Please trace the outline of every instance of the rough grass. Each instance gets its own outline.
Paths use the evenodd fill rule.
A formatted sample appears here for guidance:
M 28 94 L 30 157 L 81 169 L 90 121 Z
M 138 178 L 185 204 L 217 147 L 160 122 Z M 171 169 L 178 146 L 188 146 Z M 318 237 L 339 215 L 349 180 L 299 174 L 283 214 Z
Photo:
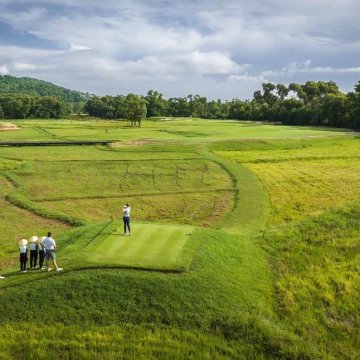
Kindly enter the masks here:
M 332 159 L 300 161 L 293 160 L 279 163 L 253 164 L 247 166 L 259 176 L 266 186 L 271 195 L 272 213 L 269 221 L 273 224 L 285 222 L 295 221 L 326 209 L 343 204 L 348 201 L 360 198 L 360 186 L 358 186 L 360 177 L 360 159 Z
M 14 206 L 6 200 L 6 196 L 13 191 L 13 186 L 4 177 L 0 176 L 0 205 L 1 211 L 0 232 L 1 236 L 0 259 L 0 271 L 13 265 L 18 262 L 17 255 L 18 250 L 17 245 L 19 239 L 28 238 L 33 235 L 42 236 L 51 230 L 60 235 L 70 228 L 69 226 L 56 220 L 50 220 Z
M 295 221 L 315 213 L 341 205 L 351 200 L 360 198 L 360 188 L 357 183 L 360 176 L 360 140 L 355 137 L 342 138 L 344 139 L 303 140 L 275 142 L 271 141 L 224 144 L 220 143 L 214 146 L 217 154 L 226 158 L 242 163 L 256 174 L 265 185 L 270 195 L 271 203 L 271 216 L 268 223 L 273 224 Z M 255 149 L 258 144 L 259 149 Z
M 276 341 L 266 343 L 267 334 L 257 333 L 258 328 L 253 325 L 253 330 L 248 332 L 244 338 L 228 338 L 226 334 L 195 331 L 163 326 L 135 325 L 128 324 L 124 325 L 98 326 L 50 326 L 42 324 L 34 327 L 32 323 L 10 323 L 0 329 L 0 357 L 5 360 L 16 359 L 47 359 L 55 354 L 62 359 L 170 359 L 245 359 L 254 358 L 258 359 L 273 358 L 281 359 L 289 358 L 298 352 L 295 350 L 281 353 L 281 344 L 288 339 L 282 340 L 279 333 Z M 249 325 L 250 319 L 248 323 L 244 322 L 244 326 Z M 30 333 L 31 336 L 23 336 Z
M 169 152 L 162 151 L 139 153 L 139 151 L 129 152 L 113 150 L 104 150 L 91 147 L 85 152 L 81 146 L 59 151 L 56 147 L 49 150 L 48 158 L 38 161 L 29 161 L 18 171 L 8 172 L 7 176 L 18 188 L 8 197 L 14 204 L 51 218 L 57 218 L 75 225 L 82 225 L 81 219 L 103 221 L 120 217 L 120 208 L 125 201 L 135 204 L 134 211 L 137 220 L 175 222 L 179 223 L 212 226 L 220 221 L 233 205 L 233 181 L 226 171 L 219 165 L 211 160 L 203 159 L 196 153 L 184 153 L 181 148 L 177 154 L 171 146 Z M 23 152 L 17 149 L 7 150 L 7 156 L 19 158 Z M 77 160 L 55 161 L 57 157 L 70 159 L 71 154 Z M 39 149 L 29 148 L 37 160 Z M 106 159 L 97 161 L 101 156 Z
M 262 240 L 264 246 L 272 256 L 275 273 L 275 286 L 279 312 L 283 321 L 293 328 L 295 332 L 307 341 L 316 344 L 323 356 L 331 358 L 356 359 L 360 354 L 360 308 L 359 304 L 360 284 L 360 202 L 354 202 L 344 207 L 332 210 L 323 214 L 297 224 L 269 229 Z
M 129 202 L 133 207 L 134 214 L 133 217 L 134 221 L 151 221 L 167 223 L 189 224 L 209 227 L 210 226 L 216 226 L 223 218 L 227 212 L 231 210 L 233 203 L 233 191 L 184 192 L 180 192 L 146 195 L 130 195 L 107 198 L 77 199 L 70 199 L 61 201 L 43 202 L 39 203 L 41 206 L 61 212 L 66 212 L 70 215 L 76 216 L 94 221 L 104 221 L 112 219 L 118 219 L 122 217 L 121 210 L 124 203 Z
M 199 192 L 220 189 L 232 189 L 231 180 L 219 165 L 203 159 L 189 160 L 179 160 L 163 158 L 156 161 L 139 161 L 131 159 L 131 153 L 124 159 L 120 155 L 118 161 L 97 161 L 39 162 L 34 164 L 31 172 L 18 173 L 18 182 L 22 183 L 21 192 L 28 197 L 35 201 L 42 200 L 55 200 L 67 198 L 73 198 L 124 196 L 151 193 L 181 192 L 192 191 L 196 188 Z M 76 147 L 72 149 L 76 152 Z

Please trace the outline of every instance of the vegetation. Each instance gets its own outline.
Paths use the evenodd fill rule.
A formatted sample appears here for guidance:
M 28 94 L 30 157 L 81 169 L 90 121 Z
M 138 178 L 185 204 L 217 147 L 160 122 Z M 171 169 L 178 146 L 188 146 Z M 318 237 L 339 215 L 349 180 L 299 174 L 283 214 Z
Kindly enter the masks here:
M 291 83 L 288 87 L 282 84 L 263 83 L 262 89 L 255 92 L 252 101 L 246 100 L 233 99 L 229 101 L 214 100 L 208 101 L 206 97 L 189 95 L 185 97 L 165 99 L 162 94 L 150 89 L 145 98 L 148 116 L 196 117 L 218 119 L 246 119 L 256 121 L 262 121 L 279 122 L 291 125 L 310 125 L 336 127 L 342 127 L 360 129 L 360 82 L 355 86 L 354 91 L 344 95 L 334 82 L 308 81 L 304 84 Z M 127 99 L 123 96 L 106 96 L 100 98 L 90 99 L 85 108 L 90 115 L 113 119 L 127 117 L 123 103 Z
M 18 358 L 47 358 L 55 352 L 64 359 L 139 358 L 193 358 L 356 359 L 360 351 L 360 309 L 358 303 L 360 276 L 359 242 L 360 238 L 358 172 L 359 139 L 356 134 L 332 129 L 278 126 L 235 121 L 159 118 L 145 122 L 143 127 L 130 128 L 116 121 L 104 120 L 15 121 L 21 130 L 2 132 L 9 139 L 108 139 L 119 141 L 108 147 L 0 147 L 0 204 L 5 211 L 5 221 L 0 221 L 2 234 L 0 266 L 5 279 L 0 281 L 0 356 L 5 359 Z M 18 238 L 44 234 L 48 229 L 53 230 L 58 246 L 59 265 L 64 267 L 64 272 L 29 271 L 25 274 L 18 274 L 16 247 Z M 132 205 L 133 233 L 131 237 L 118 236 L 121 229 L 120 208 L 127 199 Z M 39 300 L 47 321 L 34 324 L 36 320 Z M 63 215 L 83 221 L 70 228 Z
M 347 202 L 360 197 L 360 190 L 356 185 L 360 175 L 360 143 L 358 138 L 347 137 L 339 139 L 285 141 L 265 141 L 260 144 L 249 143 L 242 143 L 240 147 L 236 144 L 217 144 L 214 148 L 223 149 L 215 152 L 225 157 L 242 163 L 259 177 L 265 185 L 271 195 L 272 211 L 269 220 L 270 225 L 297 220 L 330 208 L 342 205 Z
M 356 129 L 360 129 L 360 80 L 354 87 L 354 91 L 347 94 L 342 93 L 335 82 L 308 81 L 304 84 L 292 83 L 287 86 L 283 84 L 262 83 L 262 90 L 255 91 L 252 100 L 241 100 L 236 98 L 224 102 L 219 99 L 210 101 L 205 97 L 198 95 L 190 95 L 178 98 L 174 97 L 167 99 L 159 92 L 150 89 L 145 97 L 133 94 L 113 96 L 85 96 L 79 92 L 68 90 L 40 80 L 24 78 L 16 78 L 6 75 L 0 77 L 0 118 L 60 118 L 70 112 L 81 115 L 84 110 L 91 116 L 109 119 L 127 119 L 132 126 L 140 126 L 142 120 L 146 117 L 192 117 L 214 119 L 232 119 L 277 122 L 290 125 L 309 125 Z
M 60 118 L 67 114 L 68 110 L 64 103 L 55 96 L 35 96 L 20 94 L 0 94 L 0 118 L 18 119 L 33 118 L 50 118 L 55 119 Z
M 0 94 L 25 94 L 30 95 L 34 97 L 45 96 L 54 96 L 65 102 L 72 103 L 76 103 L 86 101 L 88 97 L 88 94 L 80 93 L 82 92 L 67 89 L 53 84 L 45 81 L 27 77 L 19 78 L 13 76 L 7 75 L 0 75 Z

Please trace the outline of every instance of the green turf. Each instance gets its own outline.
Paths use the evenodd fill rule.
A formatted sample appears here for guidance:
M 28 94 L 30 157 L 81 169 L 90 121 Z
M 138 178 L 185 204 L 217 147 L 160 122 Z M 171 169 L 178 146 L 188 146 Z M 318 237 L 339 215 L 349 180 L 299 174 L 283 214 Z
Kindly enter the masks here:
M 96 238 L 82 251 L 80 257 L 84 256 L 83 261 L 90 265 L 99 266 L 114 266 L 140 268 L 162 270 L 169 270 L 180 271 L 185 269 L 190 264 L 180 261 L 184 259 L 180 255 L 194 228 L 190 226 L 162 225 L 156 224 L 141 224 L 137 223 L 133 225 L 133 231 L 131 236 L 124 236 L 123 227 L 117 224 L 115 228 L 111 233 L 105 237 L 101 234 Z M 114 228 L 113 223 L 110 228 Z
M 340 129 L 287 126 L 260 124 L 229 120 L 207 120 L 194 118 L 190 119 L 148 120 L 144 121 L 141 128 L 128 128 L 125 121 L 77 121 L 61 120 L 57 121 L 41 120 L 25 120 L 13 122 L 24 129 L 23 130 L 7 132 L 6 138 L 24 140 L 43 140 L 47 139 L 70 140 L 105 140 L 124 141 L 144 139 L 148 140 L 193 143 L 226 140 L 253 139 L 251 138 L 264 139 L 276 138 L 275 139 L 309 137 L 307 136 L 318 137 L 344 135 L 344 131 Z

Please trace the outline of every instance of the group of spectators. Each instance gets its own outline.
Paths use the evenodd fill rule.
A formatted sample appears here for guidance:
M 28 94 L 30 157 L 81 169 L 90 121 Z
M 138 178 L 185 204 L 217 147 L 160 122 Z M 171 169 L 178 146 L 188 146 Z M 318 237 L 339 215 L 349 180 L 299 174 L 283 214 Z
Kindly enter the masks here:
M 57 265 L 56 256 L 56 242 L 52 237 L 52 233 L 48 232 L 47 237 L 38 238 L 34 236 L 30 238 L 30 243 L 28 246 L 28 242 L 26 239 L 20 240 L 19 245 L 20 259 L 20 272 L 25 273 L 27 271 L 28 254 L 30 250 L 30 268 L 33 270 L 38 268 L 41 270 L 51 271 L 53 269 L 49 265 L 50 259 L 55 267 L 56 271 L 60 271 L 64 270 Z M 38 258 L 40 263 L 37 265 Z M 45 261 L 45 267 L 44 264 L 44 259 Z
M 43 237 L 39 238 L 33 235 L 29 240 L 23 239 L 19 241 L 20 263 L 20 272 L 25 273 L 29 270 L 27 270 L 28 255 L 30 251 L 30 269 L 33 270 L 38 269 L 47 271 L 51 271 L 52 269 L 49 265 L 50 260 L 51 260 L 57 272 L 64 270 L 57 265 L 56 256 L 56 242 L 52 237 L 52 233 L 48 231 L 47 237 Z M 131 209 L 128 202 L 123 208 L 124 235 L 128 234 L 131 235 L 130 222 L 130 213 Z M 4 277 L 0 275 L 0 279 L 4 279 Z

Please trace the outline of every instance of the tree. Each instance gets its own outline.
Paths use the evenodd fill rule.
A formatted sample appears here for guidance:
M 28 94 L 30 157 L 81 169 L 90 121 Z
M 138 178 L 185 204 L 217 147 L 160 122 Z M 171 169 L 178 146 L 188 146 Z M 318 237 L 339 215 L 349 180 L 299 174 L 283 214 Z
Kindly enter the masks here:
M 124 113 L 126 118 L 130 120 L 131 126 L 141 126 L 141 122 L 146 116 L 147 111 L 146 106 L 146 101 L 143 97 L 133 94 L 129 94 L 125 97 L 124 102 Z
M 347 97 L 343 94 L 339 94 L 337 95 L 329 93 L 326 97 L 322 103 L 321 108 L 321 113 L 322 123 L 329 126 L 342 127 L 346 125 L 348 118 L 347 101 Z
M 153 90 L 149 90 L 145 98 L 146 102 L 147 110 L 147 117 L 160 116 L 168 115 L 167 114 L 167 101 L 164 99 L 162 94 L 158 92 Z
M 170 116 L 179 117 L 186 117 L 191 116 L 191 112 L 190 107 L 188 102 L 188 98 L 172 98 L 168 99 L 169 113 Z
M 67 110 L 65 104 L 56 97 L 52 96 L 45 96 L 41 97 L 37 97 L 37 100 L 35 104 L 35 110 L 34 117 L 45 118 L 60 118 L 62 117 L 66 114 Z
M 358 81 L 358 82 L 354 87 L 354 89 L 355 93 L 360 94 L 360 81 Z
M 187 97 L 189 105 L 190 115 L 196 117 L 207 118 L 208 109 L 207 108 L 208 103 L 206 97 L 202 97 L 198 95 L 192 96 L 194 95 L 190 95 Z
M 285 85 L 281 84 L 277 84 L 276 87 L 277 94 L 281 100 L 284 100 L 287 95 L 288 95 L 289 91 L 289 90 Z
M 101 117 L 106 117 L 107 111 L 107 106 L 104 102 L 101 97 L 93 96 L 85 105 L 85 110 L 90 116 Z
M 307 97 L 305 92 L 303 89 L 302 85 L 301 85 L 297 83 L 291 83 L 288 88 L 289 90 L 294 92 L 298 99 L 303 101 L 306 102 L 307 102 Z

